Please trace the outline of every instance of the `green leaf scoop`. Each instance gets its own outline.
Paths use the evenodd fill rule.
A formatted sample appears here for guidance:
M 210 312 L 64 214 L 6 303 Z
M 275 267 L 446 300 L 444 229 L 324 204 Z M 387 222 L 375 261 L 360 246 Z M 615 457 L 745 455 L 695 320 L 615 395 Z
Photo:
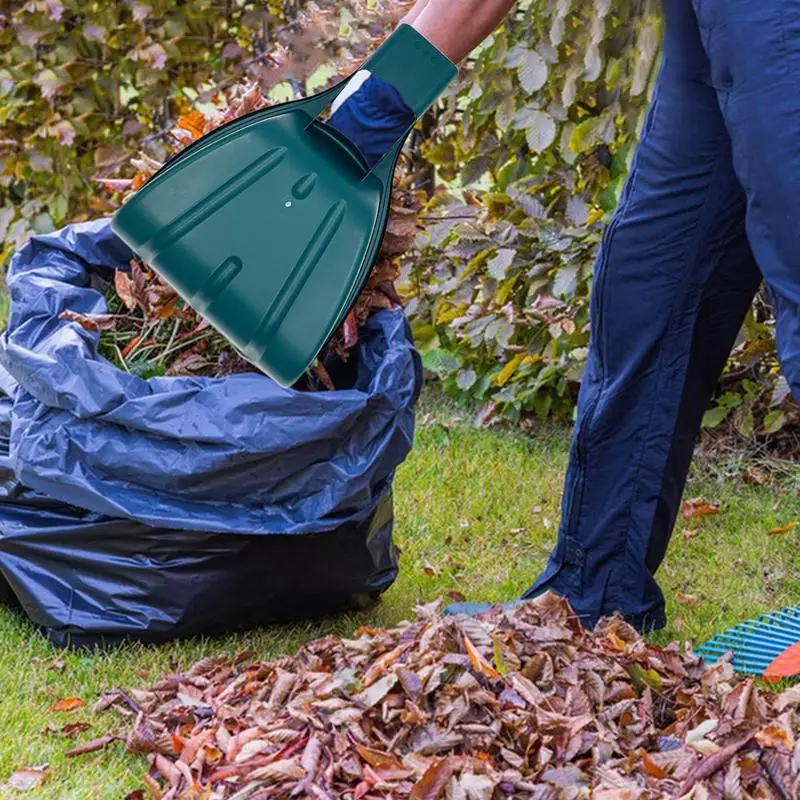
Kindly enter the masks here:
M 394 169 L 412 125 L 371 170 L 356 146 L 318 118 L 346 86 L 348 80 L 309 98 L 257 111 L 225 125 L 192 144 L 164 166 L 113 218 L 112 229 L 192 306 L 237 347 L 246 358 L 284 386 L 291 386 L 305 371 L 346 316 L 364 286 L 376 258 L 388 218 Z M 411 26 L 401 25 L 362 67 L 395 88 L 419 119 L 456 76 L 457 67 Z

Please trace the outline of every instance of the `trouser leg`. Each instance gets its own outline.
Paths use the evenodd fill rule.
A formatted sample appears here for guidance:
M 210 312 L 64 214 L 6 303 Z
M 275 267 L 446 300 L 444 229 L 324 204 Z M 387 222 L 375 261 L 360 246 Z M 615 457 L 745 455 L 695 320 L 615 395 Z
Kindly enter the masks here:
M 607 230 L 595 270 L 590 355 L 581 391 L 563 503 L 562 523 L 557 544 L 546 570 L 527 595 L 549 589 L 566 596 L 588 625 L 617 609 L 641 629 L 663 626 L 664 598 L 653 576 L 664 555 L 676 517 L 696 436 L 717 380 L 760 280 L 745 234 L 745 198 L 733 169 L 729 137 L 708 72 L 708 65 L 689 0 L 666 0 L 667 28 L 664 63 L 620 207 Z
M 747 197 L 747 232 L 750 245 L 775 303 L 777 342 L 782 368 L 796 399 L 800 398 L 800 0 L 694 0 L 702 39 L 710 65 L 711 78 L 732 142 L 734 168 Z

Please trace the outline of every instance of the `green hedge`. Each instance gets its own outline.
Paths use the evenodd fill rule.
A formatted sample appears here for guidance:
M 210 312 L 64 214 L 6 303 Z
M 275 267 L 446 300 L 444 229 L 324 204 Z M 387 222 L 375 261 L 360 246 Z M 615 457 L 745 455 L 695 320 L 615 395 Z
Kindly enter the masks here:
M 594 258 L 604 225 L 616 205 L 628 168 L 657 62 L 661 23 L 659 0 L 520 0 L 512 17 L 463 68 L 458 82 L 414 139 L 412 164 L 422 185 L 432 194 L 419 256 L 406 264 L 404 284 L 416 337 L 429 368 L 441 375 L 450 394 L 482 401 L 486 414 L 570 416 L 587 353 L 589 296 Z M 31 233 L 113 210 L 114 204 L 93 178 L 128 173 L 128 160 L 142 147 L 158 160 L 164 155 L 163 136 L 178 118 L 221 86 L 254 78 L 282 99 L 314 89 L 361 62 L 405 5 L 391 0 L 295 2 L 228 0 L 31 0 L 0 19 L 0 265 Z M 779 431 L 797 415 L 776 372 L 770 310 L 761 303 L 750 317 L 717 403 L 706 418 L 710 428 L 732 421 L 740 436 L 750 439 Z
M 429 368 L 441 375 L 450 394 L 482 401 L 482 420 L 499 412 L 517 419 L 527 414 L 571 416 L 587 354 L 589 297 L 594 261 L 604 226 L 618 203 L 656 72 L 661 31 L 661 3 L 654 0 L 521 0 L 514 15 L 462 71 L 459 84 L 443 107 L 423 149 L 442 182 L 430 207 L 422 257 L 407 270 L 406 285 L 415 332 Z M 776 364 L 771 309 L 762 295 L 749 316 L 705 424 L 726 437 L 758 444 L 766 454 L 790 455 L 797 450 L 794 435 L 800 416 Z
M 424 152 L 445 181 L 457 181 L 465 192 L 438 193 L 431 206 L 423 259 L 409 272 L 407 289 L 413 296 L 414 327 L 430 368 L 442 375 L 451 394 L 477 398 L 514 416 L 526 413 L 566 415 L 570 414 L 588 349 L 588 302 L 594 257 L 605 221 L 616 205 L 629 163 L 657 59 L 660 30 L 659 3 L 634 0 L 597 0 L 578 4 L 563 0 L 534 0 L 520 4 L 516 13 L 462 72 L 458 90 L 449 98 Z
M 397 3 L 380 4 L 342 3 L 326 0 L 318 4 L 257 0 L 31 0 L 14 11 L 0 12 L 0 264 L 34 232 L 45 232 L 66 222 L 110 212 L 114 206 L 93 178 L 125 173 L 127 161 L 142 147 L 158 160 L 163 156 L 162 138 L 180 116 L 219 87 L 253 79 L 286 98 L 330 77 L 332 62 L 340 66 L 351 60 L 347 42 L 357 41 L 355 56 L 369 48 L 375 30 L 382 32 Z

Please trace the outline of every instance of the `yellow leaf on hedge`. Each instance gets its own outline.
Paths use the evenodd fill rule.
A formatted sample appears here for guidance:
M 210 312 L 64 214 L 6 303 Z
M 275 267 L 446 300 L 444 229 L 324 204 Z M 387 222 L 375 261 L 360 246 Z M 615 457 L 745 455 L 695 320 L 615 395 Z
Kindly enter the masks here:
M 509 296 L 519 276 L 514 276 L 501 283 L 496 292 L 496 299 L 499 305 L 504 305 L 507 301 Z
M 594 224 L 603 218 L 604 214 L 603 210 L 599 207 L 591 210 L 587 216 L 586 227 L 588 227 Z
M 446 324 L 454 320 L 465 313 L 467 306 L 466 304 L 461 304 L 457 306 L 448 303 L 444 303 L 437 309 L 436 318 L 436 324 Z
M 509 361 L 495 378 L 494 381 L 495 386 L 502 387 L 506 385 L 517 369 L 525 359 L 525 354 L 518 354 Z
M 462 275 L 462 279 L 465 279 L 470 276 L 476 271 L 482 268 L 491 255 L 493 255 L 493 250 L 489 249 L 482 251 L 473 257 L 469 262 L 466 269 Z

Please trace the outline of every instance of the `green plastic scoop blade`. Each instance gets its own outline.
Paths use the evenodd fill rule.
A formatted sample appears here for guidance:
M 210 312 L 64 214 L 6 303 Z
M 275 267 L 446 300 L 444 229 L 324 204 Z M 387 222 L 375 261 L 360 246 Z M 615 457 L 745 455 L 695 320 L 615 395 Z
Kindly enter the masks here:
M 283 386 L 291 386 L 309 366 L 344 319 L 365 284 L 375 260 L 387 222 L 394 170 L 405 140 L 413 125 L 372 170 L 356 147 L 334 129 L 317 119 L 348 83 L 343 83 L 309 98 L 258 111 L 226 124 L 193 144 L 168 163 L 113 216 L 112 229 L 248 359 Z M 457 73 L 456 66 L 410 26 L 401 25 L 362 67 L 395 87 L 418 118 L 432 105 Z

